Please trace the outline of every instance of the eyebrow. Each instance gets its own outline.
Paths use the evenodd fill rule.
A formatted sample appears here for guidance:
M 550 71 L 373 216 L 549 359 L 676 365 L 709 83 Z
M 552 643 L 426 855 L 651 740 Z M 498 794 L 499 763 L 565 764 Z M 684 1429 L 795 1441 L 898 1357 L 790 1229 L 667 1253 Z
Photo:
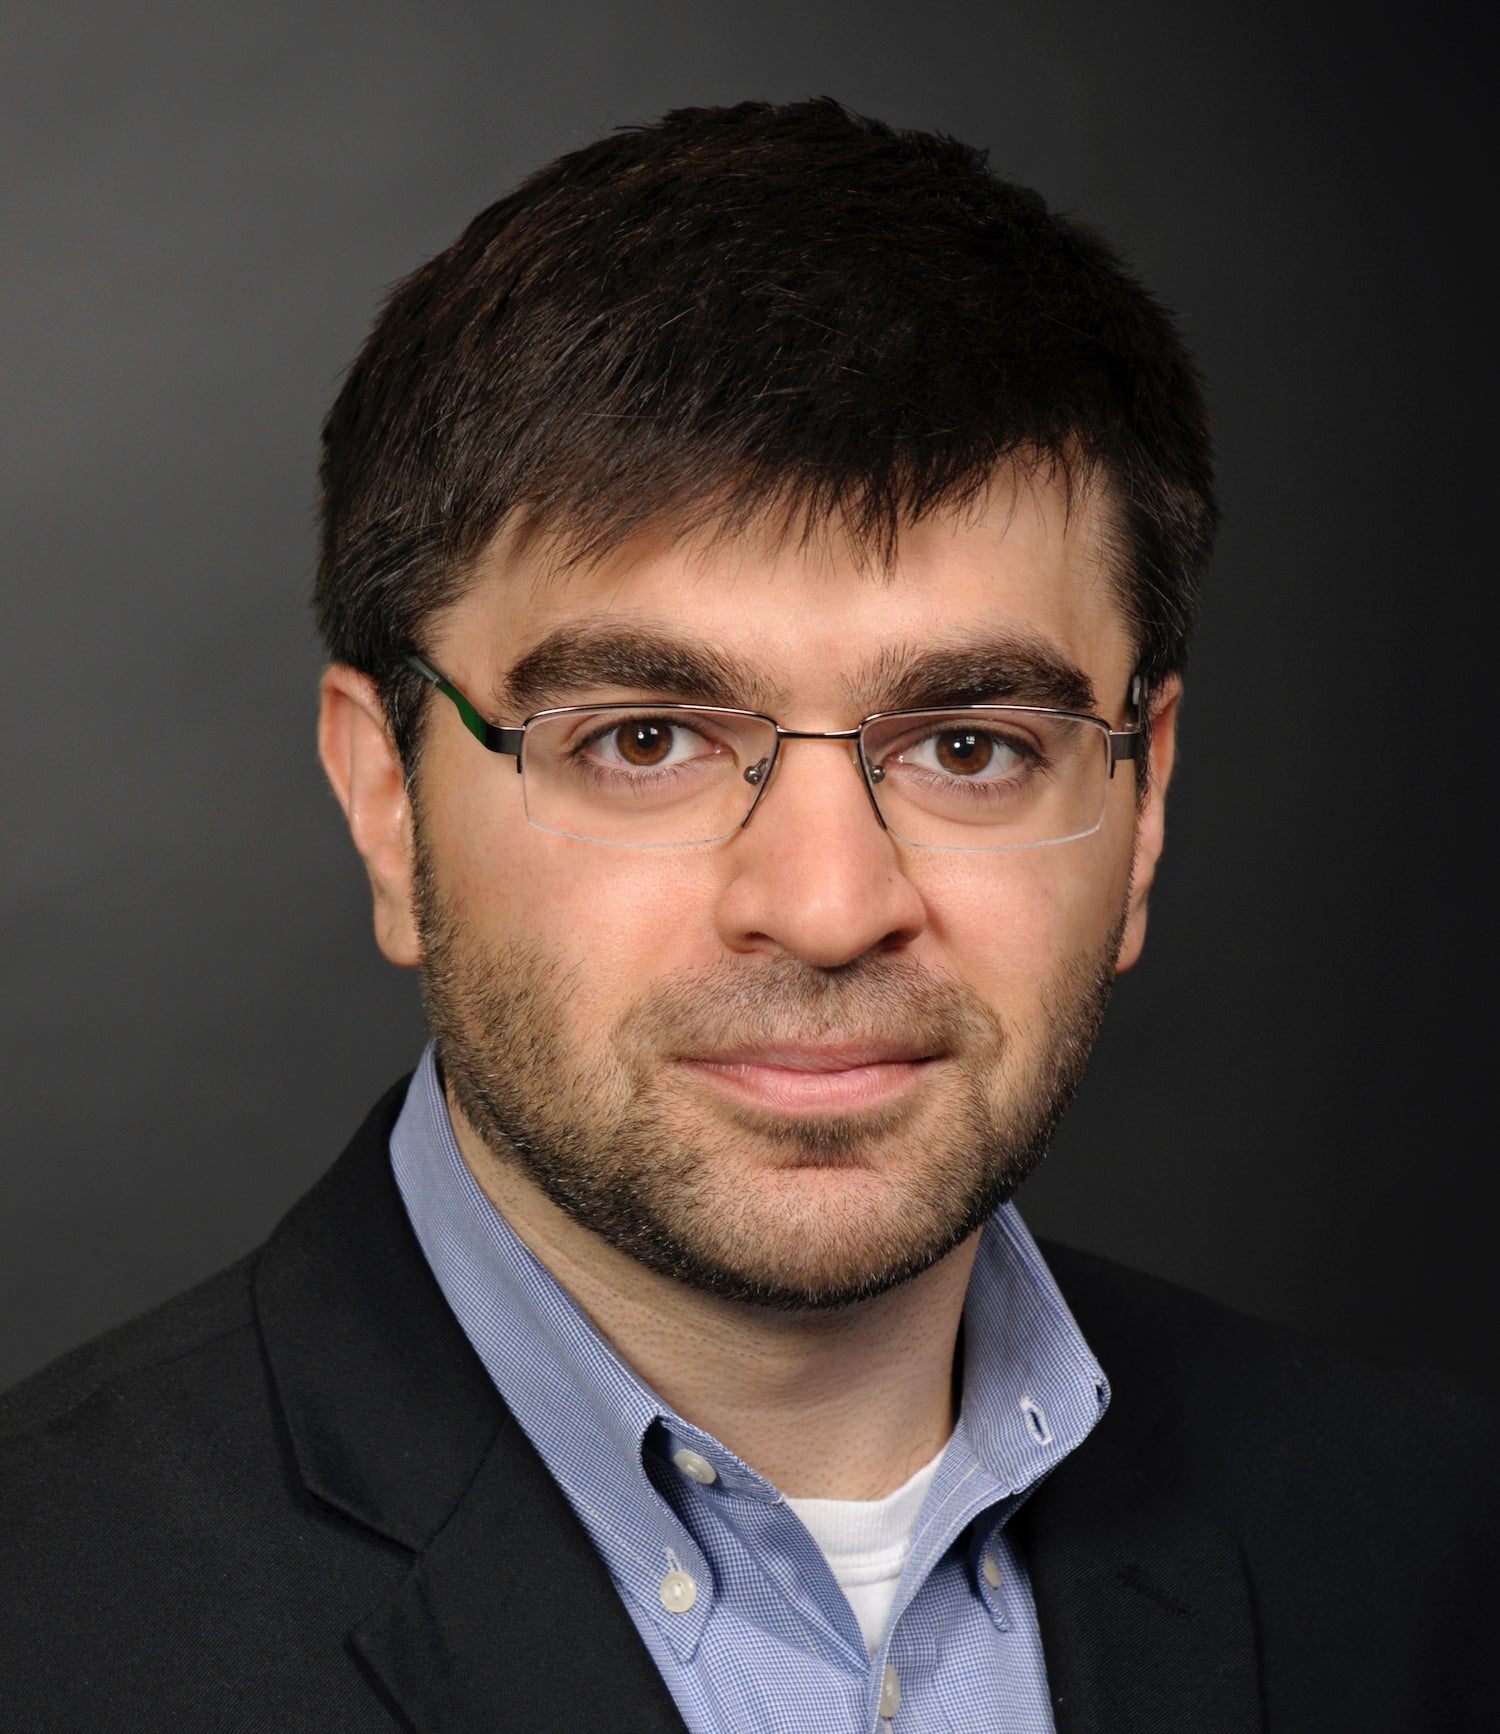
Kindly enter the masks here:
M 1097 702 L 1093 683 L 1082 669 L 1040 638 L 1017 633 L 1004 638 L 925 649 L 907 644 L 890 645 L 844 682 L 853 703 L 866 711 L 964 707 L 989 703 L 1009 703 L 1092 713 Z
M 771 715 L 788 697 L 758 670 L 716 648 L 647 627 L 596 621 L 557 629 L 519 659 L 502 681 L 498 694 L 501 713 L 523 717 L 613 688 L 692 703 L 752 709 Z M 842 681 L 852 709 L 866 716 L 890 710 L 963 707 L 987 703 L 1015 703 L 1086 712 L 1094 710 L 1095 692 L 1088 676 L 1075 664 L 1038 638 L 1018 633 L 999 639 L 922 649 L 902 642 L 885 648 Z
M 766 710 L 785 696 L 748 665 L 705 644 L 684 640 L 648 627 L 612 625 L 604 620 L 561 628 L 546 637 L 513 666 L 499 688 L 502 701 L 518 717 L 574 701 L 603 687 L 638 690 L 691 703 Z

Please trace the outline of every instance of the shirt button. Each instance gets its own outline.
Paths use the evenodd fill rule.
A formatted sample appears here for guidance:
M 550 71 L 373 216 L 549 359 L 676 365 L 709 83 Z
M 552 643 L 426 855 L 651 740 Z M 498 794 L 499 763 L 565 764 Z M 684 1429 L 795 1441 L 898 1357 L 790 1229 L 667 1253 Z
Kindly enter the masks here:
M 991 1589 L 997 1590 L 1001 1587 L 1002 1575 L 1000 1567 L 993 1553 L 988 1551 L 983 1557 L 982 1566 L 982 1571 L 984 1579 Z
M 883 1672 L 882 1684 L 877 1713 L 879 1717 L 887 1719 L 894 1717 L 899 1708 L 901 1699 L 901 1689 L 899 1677 L 894 1667 L 886 1665 Z
M 698 1591 L 695 1580 L 688 1573 L 679 1570 L 668 1573 L 659 1584 L 659 1595 L 663 1606 L 670 1612 L 683 1613 L 691 1609 L 696 1602 Z
M 705 1457 L 685 1447 L 677 1449 L 673 1454 L 672 1461 L 682 1474 L 693 1481 L 706 1486 L 714 1483 L 718 1478 L 715 1468 Z

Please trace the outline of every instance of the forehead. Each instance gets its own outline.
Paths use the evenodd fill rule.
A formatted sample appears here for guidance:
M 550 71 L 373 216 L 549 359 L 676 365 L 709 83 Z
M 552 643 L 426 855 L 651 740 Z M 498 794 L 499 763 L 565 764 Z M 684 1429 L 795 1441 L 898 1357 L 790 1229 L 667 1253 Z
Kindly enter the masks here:
M 1042 689 L 1035 700 L 1080 707 L 1128 680 L 1133 650 L 1114 575 L 1110 513 L 1098 496 L 1070 499 L 1057 481 L 997 484 L 969 508 L 935 513 L 904 530 L 888 559 L 876 559 L 834 530 L 798 536 L 757 531 L 685 537 L 642 535 L 590 563 L 563 566 L 523 539 L 500 535 L 477 564 L 470 588 L 439 622 L 430 647 L 503 705 L 528 709 L 642 687 L 768 710 L 800 702 L 865 712 L 917 702 L 911 684 L 919 664 L 941 684 L 945 667 L 960 686 L 987 654 L 1025 683 L 1028 664 Z M 1065 692 L 1070 668 L 1082 677 L 1078 691 Z

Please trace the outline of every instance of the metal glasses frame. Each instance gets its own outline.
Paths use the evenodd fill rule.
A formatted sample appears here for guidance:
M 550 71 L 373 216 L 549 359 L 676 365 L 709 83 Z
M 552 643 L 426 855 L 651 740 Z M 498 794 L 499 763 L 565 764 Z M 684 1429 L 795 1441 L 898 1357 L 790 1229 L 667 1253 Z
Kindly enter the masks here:
M 867 726 L 901 716 L 940 714 L 944 707 L 923 706 L 913 710 L 875 713 L 848 730 L 804 731 L 785 728 L 771 716 L 744 709 L 658 699 L 645 702 L 717 716 L 745 718 L 765 723 L 775 731 L 771 754 L 742 773 L 756 792 L 738 830 L 748 824 L 768 786 L 784 740 L 848 741 L 854 744 L 868 798 L 881 829 L 890 830 L 876 797 L 876 786 L 883 778 L 884 770 L 868 761 L 863 738 Z M 402 663 L 453 702 L 467 731 L 490 752 L 514 757 L 518 774 L 522 773 L 525 736 L 532 724 L 561 716 L 612 711 L 640 711 L 643 702 L 555 707 L 537 712 L 515 727 L 490 724 L 460 689 L 425 659 L 409 652 Z M 1104 731 L 1107 748 L 1107 776 L 1112 781 L 1118 762 L 1139 760 L 1142 755 L 1142 679 L 1136 674 L 1131 681 L 1128 701 L 1136 719 L 1131 727 L 1116 731 L 1105 718 L 1056 707 L 1002 704 L 955 707 L 960 714 L 1011 713 L 1046 715 L 1090 724 Z

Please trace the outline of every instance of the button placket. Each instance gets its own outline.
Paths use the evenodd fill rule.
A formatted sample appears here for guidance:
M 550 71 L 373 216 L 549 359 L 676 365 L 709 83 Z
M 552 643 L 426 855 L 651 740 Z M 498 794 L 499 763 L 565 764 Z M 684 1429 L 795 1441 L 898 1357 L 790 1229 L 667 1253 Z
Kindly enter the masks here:
M 887 1664 L 883 1669 L 881 1689 L 876 1713 L 881 1719 L 889 1721 L 896 1715 L 901 1703 L 901 1686 L 899 1676 L 894 1666 Z
M 975 1572 L 974 1589 L 996 1628 L 1003 1631 L 1010 1629 L 1010 1621 L 1006 1611 L 1010 1574 L 1004 1541 L 997 1527 L 971 1569 Z

